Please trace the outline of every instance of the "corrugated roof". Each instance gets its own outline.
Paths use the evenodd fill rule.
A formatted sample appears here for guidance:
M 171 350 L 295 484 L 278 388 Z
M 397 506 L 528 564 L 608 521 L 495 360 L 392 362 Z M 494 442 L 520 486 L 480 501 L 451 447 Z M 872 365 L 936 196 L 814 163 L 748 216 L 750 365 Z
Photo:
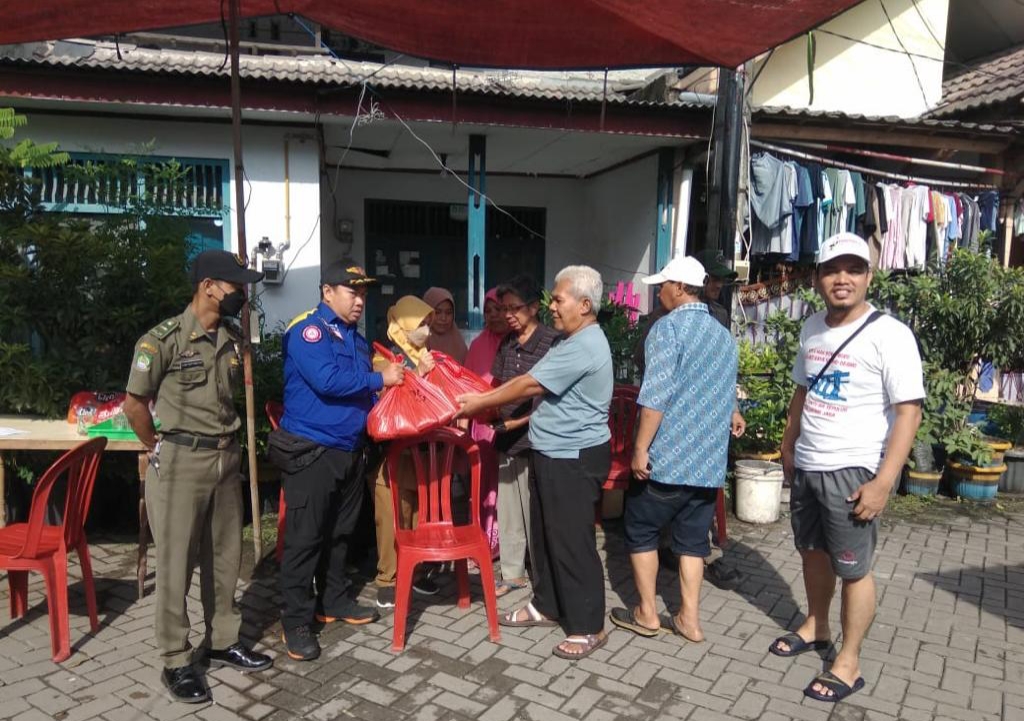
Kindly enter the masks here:
M 928 117 L 944 117 L 960 112 L 977 109 L 1011 100 L 1024 98 L 1024 44 L 977 63 L 970 68 L 944 81 L 942 99 L 939 105 L 928 113 Z
M 1012 134 L 1018 131 L 1013 125 L 1001 125 L 924 117 L 873 116 L 835 111 L 823 111 L 780 106 L 776 107 L 761 106 L 752 110 L 754 117 L 761 116 L 855 121 L 862 121 L 866 123 L 883 123 L 902 126 L 913 126 L 984 133 Z
M 645 80 L 657 75 L 657 71 L 623 71 L 610 73 L 606 98 L 603 73 L 597 72 L 479 70 L 460 68 L 455 75 L 458 91 L 462 93 L 529 99 L 592 102 L 638 106 L 711 107 L 714 101 L 690 92 L 671 103 L 630 99 L 630 95 L 645 85 Z M 147 48 L 122 44 L 119 50 L 113 43 L 75 40 L 34 43 L 0 47 L 0 63 L 100 69 L 170 75 L 228 77 L 231 72 L 223 54 L 201 51 Z M 335 59 L 321 55 L 291 57 L 267 55 L 241 55 L 239 69 L 242 78 L 326 86 L 353 86 L 368 80 L 372 87 L 425 91 L 452 91 L 452 73 L 450 69 Z

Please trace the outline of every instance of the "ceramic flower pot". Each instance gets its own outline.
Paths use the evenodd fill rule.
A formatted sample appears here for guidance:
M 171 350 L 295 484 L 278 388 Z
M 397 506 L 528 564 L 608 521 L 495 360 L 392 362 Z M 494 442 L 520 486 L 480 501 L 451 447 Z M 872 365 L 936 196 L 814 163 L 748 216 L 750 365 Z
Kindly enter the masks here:
M 1000 480 L 1007 469 L 1006 465 L 982 467 L 966 465 L 955 461 L 950 460 L 947 464 L 955 494 L 960 498 L 983 502 L 990 502 L 995 499 Z

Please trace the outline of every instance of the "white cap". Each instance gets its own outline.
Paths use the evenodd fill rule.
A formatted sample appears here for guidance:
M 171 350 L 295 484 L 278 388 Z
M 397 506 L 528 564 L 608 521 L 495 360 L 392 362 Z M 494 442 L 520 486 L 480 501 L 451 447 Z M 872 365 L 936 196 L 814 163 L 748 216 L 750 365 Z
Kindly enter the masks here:
M 862 259 L 870 265 L 871 259 L 868 245 L 861 237 L 849 232 L 841 232 L 825 240 L 817 255 L 817 263 L 822 264 L 841 256 L 851 255 Z
M 677 257 L 670 261 L 659 273 L 640 279 L 644 283 L 650 285 L 668 282 L 680 282 L 690 286 L 699 287 L 703 286 L 707 274 L 705 268 L 696 258 L 687 256 L 685 257 Z

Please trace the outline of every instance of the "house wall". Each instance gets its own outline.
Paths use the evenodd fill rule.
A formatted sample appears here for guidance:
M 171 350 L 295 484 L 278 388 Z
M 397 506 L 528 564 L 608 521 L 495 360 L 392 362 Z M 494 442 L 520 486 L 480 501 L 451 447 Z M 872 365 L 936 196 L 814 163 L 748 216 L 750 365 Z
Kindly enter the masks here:
M 601 272 L 606 285 L 613 287 L 619 280 L 639 284 L 639 277 L 649 273 L 655 234 L 657 158 L 648 158 L 589 180 L 488 177 L 486 194 L 500 206 L 546 207 L 545 285 L 551 288 L 555 274 L 563 267 L 572 264 L 590 264 Z M 353 220 L 354 227 L 351 257 L 365 263 L 366 248 L 364 212 L 366 198 L 447 203 L 466 203 L 468 190 L 456 181 L 432 174 L 394 173 L 343 170 L 337 177 L 338 218 Z M 345 256 L 349 248 L 339 242 L 330 226 L 331 189 L 326 182 L 322 188 L 325 219 L 321 230 L 323 262 L 327 263 Z M 488 286 L 496 279 L 487 279 Z
M 774 53 L 755 62 L 751 78 L 764 66 L 754 86 L 752 100 L 755 106 L 783 106 L 879 116 L 914 117 L 935 106 L 941 98 L 944 50 L 948 12 L 949 0 L 884 0 L 884 7 L 893 21 L 890 27 L 880 2 L 861 3 L 822 26 L 821 30 L 834 32 L 863 42 L 849 41 L 821 31 L 815 32 L 814 99 L 809 103 L 807 48 L 806 36 L 802 36 L 775 49 Z M 909 57 L 903 53 L 900 41 L 910 53 L 935 58 Z M 894 51 L 878 49 L 864 43 L 890 48 Z
M 287 128 L 244 127 L 243 135 L 247 206 L 246 219 L 248 246 L 250 251 L 264 235 L 277 245 L 284 241 L 288 232 L 285 215 L 285 142 L 289 148 L 289 177 L 291 249 L 284 253 L 284 263 L 289 269 L 284 284 L 277 286 L 259 286 L 268 327 L 290 319 L 309 306 L 307 285 L 311 278 L 315 287 L 320 265 L 320 246 L 318 242 L 303 242 L 316 236 L 320 205 L 317 146 L 311 134 L 305 139 Z M 38 142 L 58 141 L 63 150 L 98 153 L 139 153 L 163 156 L 208 158 L 228 161 L 232 176 L 229 203 L 232 207 L 230 251 L 237 251 L 237 214 L 234 208 L 234 176 L 230 125 L 220 123 L 138 121 L 78 116 L 73 117 L 37 114 L 27 109 L 29 135 Z

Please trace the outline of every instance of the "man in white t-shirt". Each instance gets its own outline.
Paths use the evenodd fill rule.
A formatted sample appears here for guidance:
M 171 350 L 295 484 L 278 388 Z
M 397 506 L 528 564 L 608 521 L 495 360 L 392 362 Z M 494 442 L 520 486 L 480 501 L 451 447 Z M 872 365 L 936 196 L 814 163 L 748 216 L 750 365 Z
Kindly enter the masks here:
M 838 576 L 842 581 L 842 646 L 830 670 L 817 676 L 803 693 L 826 703 L 838 701 L 863 687 L 859 663 L 861 645 L 875 614 L 876 598 L 871 566 L 877 535 L 877 520 L 900 476 L 921 419 L 921 401 L 924 396 L 922 365 L 915 339 L 909 328 L 890 316 L 875 310 L 865 299 L 871 279 L 868 244 L 853 233 L 841 233 L 826 240 L 819 253 L 814 285 L 826 303 L 826 310 L 806 319 L 792 376 L 798 385 L 792 400 L 782 449 L 784 470 L 791 483 L 791 511 L 795 543 L 802 556 L 804 581 L 808 600 L 807 618 L 798 629 L 775 640 L 769 650 L 777 656 L 794 656 L 807 651 L 827 651 L 831 646 L 829 611 Z

